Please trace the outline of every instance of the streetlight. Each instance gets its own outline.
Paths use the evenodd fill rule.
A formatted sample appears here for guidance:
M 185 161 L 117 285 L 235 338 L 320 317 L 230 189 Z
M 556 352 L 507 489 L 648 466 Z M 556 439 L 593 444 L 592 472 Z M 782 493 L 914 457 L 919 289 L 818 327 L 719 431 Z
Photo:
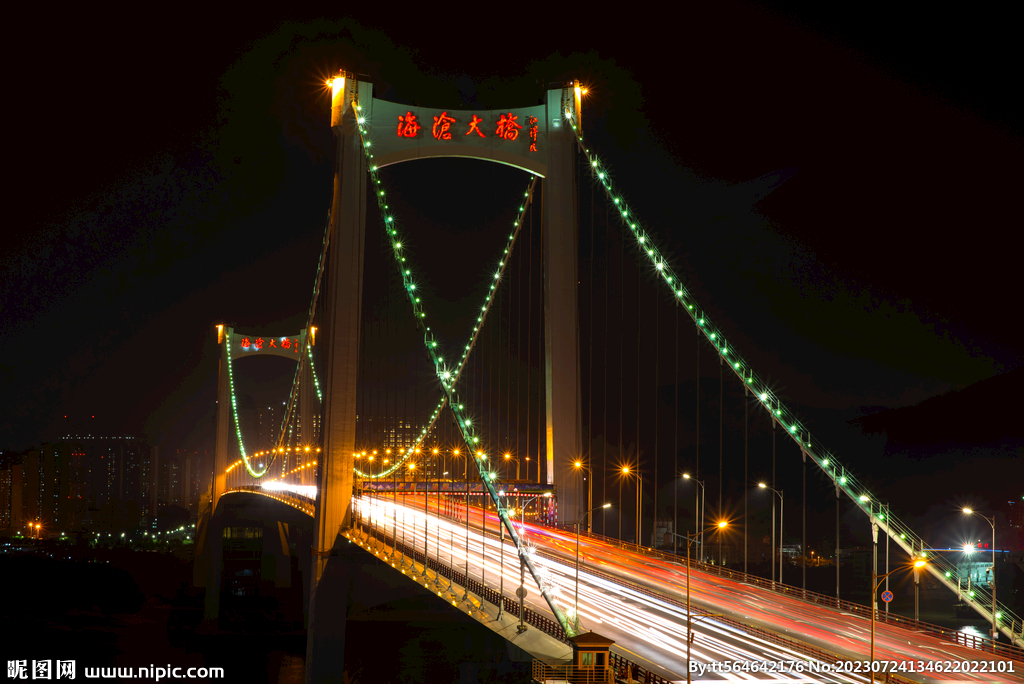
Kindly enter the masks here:
M 631 471 L 629 466 L 621 466 L 621 472 L 622 474 L 619 479 L 619 503 L 618 520 L 619 524 L 618 537 L 621 544 L 622 541 L 622 484 L 623 480 L 629 477 Z
M 687 624 L 687 650 L 686 654 L 687 664 L 687 683 L 691 683 L 691 677 L 689 663 L 692 638 L 692 620 L 690 606 L 690 547 L 691 543 L 699 534 L 703 537 L 703 532 L 709 530 L 725 528 L 728 524 L 726 521 L 721 521 L 715 525 L 707 528 L 699 533 L 680 535 L 677 533 L 672 533 L 676 536 L 683 536 L 686 540 L 687 553 L 686 562 L 686 602 Z
M 635 541 L 637 546 L 640 547 L 641 519 L 642 480 L 639 470 L 634 471 L 628 466 L 623 466 L 621 470 L 623 477 L 628 478 L 631 476 L 635 476 L 638 482 L 637 499 L 637 531 Z M 620 477 L 620 530 L 619 537 L 621 542 L 621 492 L 622 480 Z
M 583 465 L 582 461 L 578 460 L 573 463 L 573 468 L 578 471 L 585 471 L 591 476 L 588 480 L 588 491 L 587 506 L 592 500 L 592 474 L 591 469 Z M 579 480 L 577 480 L 577 513 L 579 510 Z M 588 524 L 588 532 L 591 531 Z
M 425 491 L 424 524 L 423 528 L 424 540 L 424 553 L 423 578 L 427 580 L 427 573 L 428 531 L 427 527 L 428 523 L 428 514 L 427 507 L 429 496 L 429 486 L 427 486 Z M 418 483 L 416 470 L 417 466 L 417 462 L 411 462 L 408 467 L 413 473 L 413 488 L 414 496 L 418 495 Z M 413 537 L 412 544 L 415 550 L 415 515 L 412 518 Z M 415 551 L 413 551 L 412 558 L 412 568 L 415 573 Z M 426 483 L 426 472 L 424 473 Z
M 520 478 L 520 462 L 518 458 L 512 457 L 510 453 L 506 452 L 503 457 L 505 462 L 505 479 L 508 479 L 508 467 L 509 461 L 515 461 L 516 465 L 516 480 L 518 481 Z
M 580 527 L 584 519 L 594 511 L 609 508 L 611 504 L 607 503 L 603 505 L 587 511 L 576 521 L 576 542 L 575 573 L 574 613 L 574 629 L 577 634 L 579 633 L 578 598 L 579 568 L 579 555 Z
M 876 620 L 875 616 L 876 612 L 875 608 L 877 591 L 885 579 L 890 575 L 901 570 L 912 569 L 916 571 L 928 562 L 923 559 L 916 559 L 912 565 L 899 568 L 891 571 L 880 577 L 876 573 L 874 567 L 872 573 L 873 581 L 871 616 L 870 657 L 871 671 L 870 678 L 870 682 L 874 684 L 874 669 L 873 665 L 875 660 L 875 624 Z
M 779 543 L 778 547 L 779 555 L 779 584 L 783 582 L 782 578 L 783 572 L 783 556 L 782 549 L 783 543 L 784 499 L 782 490 L 777 490 L 763 483 L 758 483 L 759 488 L 767 489 L 772 491 L 780 497 L 780 508 Z M 775 531 L 773 524 L 772 534 L 773 542 L 773 562 L 774 560 L 774 553 L 776 548 L 774 543 Z
M 520 602 L 520 623 L 517 629 L 517 633 L 523 633 L 527 629 L 524 623 L 524 602 L 526 594 L 525 585 L 525 567 L 523 560 L 525 549 L 520 549 L 520 585 L 516 592 Z M 525 545 L 525 508 L 531 501 L 547 497 L 551 497 L 551 493 L 550 492 L 532 497 L 523 502 L 520 507 L 521 521 L 521 532 L 519 538 L 519 545 Z
M 995 517 L 989 518 L 968 508 L 964 508 L 963 512 L 968 515 L 977 514 L 988 522 L 992 528 L 992 576 L 991 583 L 992 605 L 992 637 L 994 642 L 998 637 L 997 618 L 996 605 L 997 607 L 996 596 L 996 585 L 995 576 L 996 572 L 995 555 L 996 551 L 995 542 Z
M 877 571 L 878 551 L 878 544 L 877 540 L 879 524 L 879 520 L 886 521 L 886 568 L 887 572 L 889 567 L 888 544 L 889 537 L 887 517 L 888 505 L 879 502 L 879 512 L 875 516 L 874 507 L 874 503 L 869 496 L 862 494 L 859 498 L 860 502 L 868 504 L 870 516 L 873 544 L 873 552 L 872 563 L 874 568 L 873 573 Z M 918 597 L 917 576 L 915 571 L 915 620 L 918 620 Z M 872 610 L 877 610 L 876 600 L 872 602 Z M 888 602 L 886 602 L 886 612 L 888 615 Z M 886 580 L 886 591 L 888 591 L 888 580 Z
M 695 493 L 695 508 L 697 503 L 696 498 L 698 494 L 700 497 L 700 506 L 699 508 L 700 518 L 698 525 L 702 525 L 704 518 L 704 504 L 706 500 L 706 493 L 704 487 L 704 481 L 694 479 L 687 473 L 683 473 L 683 478 L 687 480 L 692 480 L 699 485 L 700 491 Z M 703 530 L 702 530 L 699 544 L 701 553 L 701 563 L 704 559 L 703 548 L 704 550 L 703 537 Z M 698 512 L 695 509 L 695 514 Z

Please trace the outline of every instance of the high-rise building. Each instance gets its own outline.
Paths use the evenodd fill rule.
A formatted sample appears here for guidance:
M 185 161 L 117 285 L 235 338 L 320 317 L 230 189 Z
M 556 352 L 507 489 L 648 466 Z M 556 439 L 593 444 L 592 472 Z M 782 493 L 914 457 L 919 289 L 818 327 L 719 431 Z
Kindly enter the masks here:
M 34 523 L 39 521 L 40 512 L 39 459 L 39 450 L 31 449 L 24 454 L 22 462 L 23 466 L 22 473 L 22 518 L 25 523 L 30 522 Z
M 170 457 L 159 459 L 158 470 L 158 504 L 165 504 L 177 506 L 182 506 L 183 496 L 182 474 L 181 467 L 176 458 Z
M 198 504 L 201 496 L 212 483 L 212 456 L 208 451 L 192 450 L 180 450 L 176 453 L 181 469 L 181 506 L 189 510 L 194 516 L 198 511 Z
M 141 439 L 131 435 L 109 437 L 93 434 L 77 427 L 70 427 L 59 439 L 43 444 L 40 451 L 29 451 L 23 459 L 24 473 L 22 480 L 23 499 L 22 512 L 25 520 L 37 520 L 47 527 L 51 533 L 91 527 L 102 517 L 104 527 L 130 527 L 138 524 L 138 512 L 142 505 L 142 461 L 146 448 Z
M 20 522 L 20 490 L 19 492 L 17 509 L 14 509 L 14 472 L 17 467 L 19 490 L 20 488 L 20 465 L 17 461 L 16 454 L 10 452 L 6 453 L 0 452 L 0 530 L 12 530 L 16 514 Z
M 1024 530 L 1024 495 L 1018 500 L 1008 500 L 1004 511 L 1007 521 L 1010 526 L 1019 530 Z
M 140 474 L 141 506 L 143 515 L 154 519 L 157 514 L 157 498 L 159 451 L 159 447 L 153 446 L 148 452 L 143 454 L 140 467 Z
M 72 454 L 76 449 L 69 443 L 44 444 L 40 450 L 39 497 L 39 520 L 52 532 L 64 532 L 75 521 L 71 513 L 73 508 L 70 498 L 71 466 Z
M 257 426 L 256 441 L 253 445 L 253 450 L 266 450 L 274 448 L 278 445 L 278 440 L 280 433 L 282 416 L 286 406 L 277 406 L 271 403 L 266 405 L 261 405 L 257 411 Z

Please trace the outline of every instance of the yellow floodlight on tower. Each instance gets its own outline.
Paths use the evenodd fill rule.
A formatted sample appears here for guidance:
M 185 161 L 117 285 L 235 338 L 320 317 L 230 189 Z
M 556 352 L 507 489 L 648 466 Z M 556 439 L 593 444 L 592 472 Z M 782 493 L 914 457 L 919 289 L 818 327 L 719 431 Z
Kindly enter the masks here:
M 344 98 L 346 80 L 344 71 L 339 71 L 339 75 L 330 81 L 329 81 L 332 93 L 332 119 L 331 124 L 333 128 L 341 125 L 344 106 Z

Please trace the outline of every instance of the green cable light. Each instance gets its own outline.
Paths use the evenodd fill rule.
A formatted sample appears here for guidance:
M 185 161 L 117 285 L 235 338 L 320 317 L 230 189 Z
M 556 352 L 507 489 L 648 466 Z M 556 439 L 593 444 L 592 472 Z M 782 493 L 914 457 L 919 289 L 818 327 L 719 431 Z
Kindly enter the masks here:
M 318 399 L 322 404 L 323 399 L 319 381 L 316 373 L 311 347 L 307 345 L 307 352 L 309 360 L 311 373 Z
M 266 474 L 269 470 L 273 459 L 266 465 L 262 471 L 258 472 L 252 468 L 244 446 L 240 425 L 237 413 L 237 402 L 233 382 L 233 376 L 231 350 L 232 339 L 233 335 L 226 337 L 224 342 L 227 356 L 227 366 L 229 382 L 229 389 L 234 422 L 237 439 L 241 455 L 246 469 L 252 477 L 259 478 Z
M 719 342 L 713 343 L 716 348 L 727 348 L 734 359 L 728 364 L 735 374 L 758 395 L 764 407 L 780 425 L 789 425 L 785 430 L 801 447 L 802 452 L 811 449 L 809 440 L 805 442 L 803 435 L 808 432 L 790 409 L 782 405 L 772 392 L 767 382 L 755 375 L 749 364 L 736 354 L 734 345 L 725 345 L 726 341 L 720 330 L 716 330 L 701 312 L 693 306 L 695 299 L 684 287 L 671 285 L 683 282 L 656 248 L 651 250 L 649 233 L 643 229 L 635 213 L 628 206 L 622 193 L 614 190 L 609 175 L 592 151 L 583 145 L 581 132 L 579 126 L 573 125 L 579 147 L 587 159 L 596 178 L 605 189 L 609 199 L 620 211 L 625 225 L 644 247 L 640 252 L 647 255 L 656 271 L 661 273 L 674 294 L 674 300 L 685 304 L 687 312 L 709 340 Z M 829 463 L 838 465 L 833 455 L 822 449 L 828 458 L 821 461 L 814 459 L 833 480 L 847 488 L 847 495 L 854 496 L 853 492 L 867 490 L 850 475 L 843 476 L 841 484 L 834 473 L 824 466 Z M 892 528 L 903 528 L 898 537 L 913 548 L 921 548 L 925 546 L 922 538 L 914 534 L 890 514 L 886 524 L 887 534 L 893 535 Z M 936 571 L 945 570 L 953 577 L 960 577 L 957 570 L 942 558 L 936 558 L 930 564 Z
M 530 184 L 524 193 L 526 200 L 519 207 L 519 214 L 513 223 L 514 227 L 505 246 L 491 285 L 484 297 L 481 313 L 476 319 L 478 325 L 473 328 L 470 340 L 461 356 L 459 365 L 454 369 L 449 369 L 443 365 L 443 357 L 438 356 L 432 359 L 442 386 L 452 389 L 458 381 L 479 337 L 479 332 L 485 322 L 494 298 L 492 293 L 500 283 L 509 261 L 507 256 L 513 249 L 524 221 L 524 216 L 530 205 L 537 180 L 536 176 L 531 176 Z M 355 474 L 370 479 L 380 479 L 388 477 L 397 470 L 422 447 L 423 442 L 430 430 L 441 416 L 443 408 L 448 401 L 446 396 L 431 415 L 428 425 L 422 429 L 418 439 L 407 453 L 397 460 L 393 466 L 376 474 L 364 473 L 356 467 Z M 400 266 L 399 272 L 403 279 L 403 283 L 413 305 L 413 316 L 423 319 L 426 314 L 418 307 L 420 299 L 411 295 L 416 286 L 411 281 L 411 270 Z M 394 216 L 387 216 L 389 225 L 386 231 L 397 256 L 397 250 L 402 248 L 402 244 L 398 237 L 398 231 L 394 227 Z M 428 352 L 435 352 L 439 343 L 432 336 L 428 327 L 425 338 Z M 381 184 L 374 168 L 371 172 L 374 184 Z M 475 437 L 474 444 L 479 443 L 480 437 Z M 399 257 L 402 262 L 405 257 Z
M 500 518 L 520 554 L 521 560 L 528 569 L 557 620 L 567 634 L 572 635 L 576 632 L 552 596 L 552 588 L 545 582 L 530 558 L 526 554 L 523 546 L 513 524 L 501 502 L 492 480 L 486 477 L 483 461 L 486 456 L 470 448 L 477 470 L 490 498 L 495 504 Z M 424 320 L 426 314 L 421 309 L 419 300 L 411 295 L 411 291 L 406 289 L 412 305 L 414 316 L 419 321 L 424 337 L 425 347 L 438 375 L 448 403 L 453 406 L 458 405 L 461 411 L 453 411 L 457 425 L 467 446 L 478 444 L 480 439 L 461 410 L 462 405 L 456 402 L 454 383 L 439 377 L 442 371 L 442 358 L 437 354 L 434 336 Z M 365 129 L 359 129 L 368 161 L 374 156 L 369 152 L 370 141 L 365 138 Z M 368 164 L 372 169 L 370 173 L 379 185 L 374 165 Z M 474 326 L 474 336 L 471 345 L 475 342 L 480 326 Z M 408 271 L 401 270 L 404 280 L 410 277 Z M 393 217 L 388 216 L 387 224 L 393 224 Z M 522 221 L 518 219 L 514 225 L 518 229 Z M 490 306 L 492 298 L 488 297 L 486 308 Z M 516 230 L 510 239 L 510 243 L 515 240 Z M 390 235 L 394 242 L 394 231 Z M 532 183 L 537 182 L 534 176 Z M 382 203 L 378 195 L 378 203 Z M 532 193 L 528 190 L 527 197 Z

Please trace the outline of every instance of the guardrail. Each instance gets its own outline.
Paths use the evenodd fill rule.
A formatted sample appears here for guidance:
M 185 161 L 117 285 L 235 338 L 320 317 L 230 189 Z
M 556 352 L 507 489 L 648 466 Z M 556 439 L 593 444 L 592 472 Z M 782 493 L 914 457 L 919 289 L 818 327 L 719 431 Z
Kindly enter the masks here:
M 690 559 L 691 568 L 709 574 L 755 586 L 764 590 L 843 611 L 868 619 L 872 616 L 870 607 L 763 578 L 758 576 Z M 969 634 L 953 629 L 881 611 L 876 611 L 876 622 L 912 631 L 927 633 L 958 645 L 1024 663 L 1024 649 L 1012 644 L 1002 644 L 987 638 Z M 673 554 L 596 534 L 581 531 L 581 537 L 587 537 L 617 548 L 684 566 L 687 558 Z M 564 530 L 574 529 L 570 527 L 558 526 Z
M 400 541 L 393 541 L 387 534 L 364 524 L 362 529 L 367 535 L 395 548 L 436 573 L 465 588 L 495 606 L 501 605 L 503 610 L 516 617 L 520 616 L 518 600 L 503 596 L 499 592 L 431 558 L 425 558 L 422 551 L 412 548 Z M 564 642 L 571 643 L 560 624 L 555 620 L 524 606 L 523 621 Z
M 534 682 L 553 682 L 573 684 L 614 684 L 615 680 L 612 669 L 599 668 L 579 668 L 574 665 L 554 664 L 538 660 L 532 662 L 531 675 Z

